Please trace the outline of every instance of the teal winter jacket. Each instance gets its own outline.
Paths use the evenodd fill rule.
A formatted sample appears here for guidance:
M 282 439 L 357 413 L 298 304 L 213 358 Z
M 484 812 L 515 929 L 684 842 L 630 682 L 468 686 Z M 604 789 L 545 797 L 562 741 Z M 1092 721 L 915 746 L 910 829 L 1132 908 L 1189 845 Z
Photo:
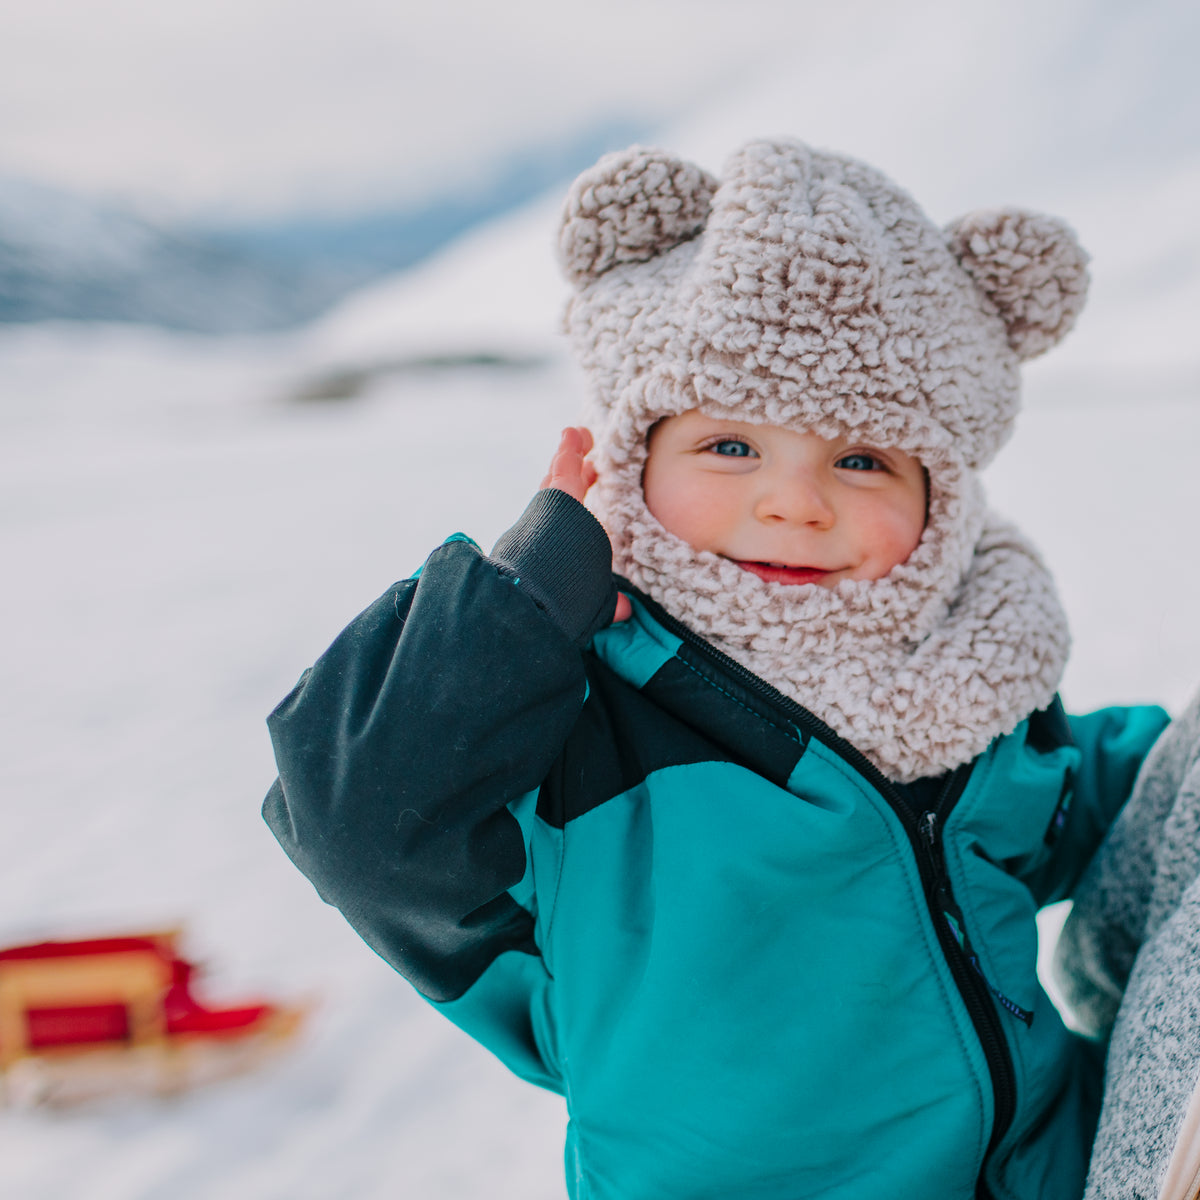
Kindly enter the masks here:
M 1167 720 L 1158 708 L 1110 710 L 1068 720 L 1057 703 L 996 740 L 979 758 L 939 779 L 898 787 L 811 714 L 715 650 L 635 592 L 633 619 L 608 625 L 615 594 L 603 532 L 583 507 L 560 492 L 543 492 L 489 558 L 461 536 L 436 549 L 417 577 L 394 586 L 345 630 L 269 719 L 280 774 L 263 811 L 285 850 L 368 943 L 446 1015 L 528 1080 L 563 1093 L 568 1107 L 567 1186 L 574 1200 L 766 1200 L 1073 1199 L 1081 1194 L 1098 1102 L 1094 1052 L 1064 1027 L 1036 977 L 1038 907 L 1066 896 L 1130 790 L 1138 766 Z

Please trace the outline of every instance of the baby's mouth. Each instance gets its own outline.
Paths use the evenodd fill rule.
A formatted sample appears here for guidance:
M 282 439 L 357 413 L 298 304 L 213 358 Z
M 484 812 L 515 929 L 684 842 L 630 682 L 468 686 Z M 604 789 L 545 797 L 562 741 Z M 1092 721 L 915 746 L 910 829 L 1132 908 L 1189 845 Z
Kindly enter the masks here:
M 733 560 L 740 567 L 754 574 L 765 581 L 792 585 L 811 584 L 818 584 L 833 572 L 824 569 L 801 566 L 790 566 L 783 564 L 751 561 Z

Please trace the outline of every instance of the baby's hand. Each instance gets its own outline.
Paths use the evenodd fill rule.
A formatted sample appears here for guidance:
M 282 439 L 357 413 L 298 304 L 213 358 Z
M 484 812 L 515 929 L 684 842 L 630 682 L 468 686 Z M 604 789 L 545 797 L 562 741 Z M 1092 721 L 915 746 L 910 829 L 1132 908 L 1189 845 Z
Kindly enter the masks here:
M 589 430 L 583 427 L 569 427 L 563 430 L 559 445 L 552 459 L 549 470 L 541 485 L 542 489 L 553 488 L 564 491 L 578 501 L 582 502 L 597 476 L 596 468 L 586 458 L 593 445 L 593 438 Z M 612 621 L 617 622 L 628 619 L 632 614 L 631 604 L 627 596 L 619 592 Z

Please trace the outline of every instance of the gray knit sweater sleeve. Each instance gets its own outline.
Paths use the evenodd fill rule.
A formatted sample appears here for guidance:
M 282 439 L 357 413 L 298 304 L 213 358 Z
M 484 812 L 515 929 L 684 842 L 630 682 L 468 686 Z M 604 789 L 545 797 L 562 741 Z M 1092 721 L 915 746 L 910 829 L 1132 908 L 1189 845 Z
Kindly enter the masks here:
M 1055 954 L 1055 979 L 1081 1025 L 1092 1037 L 1105 1038 L 1111 1029 L 1104 1098 L 1085 1200 L 1155 1200 L 1200 1068 L 1200 699 L 1200 695 L 1165 732 L 1143 764 L 1129 801 L 1082 880 Z

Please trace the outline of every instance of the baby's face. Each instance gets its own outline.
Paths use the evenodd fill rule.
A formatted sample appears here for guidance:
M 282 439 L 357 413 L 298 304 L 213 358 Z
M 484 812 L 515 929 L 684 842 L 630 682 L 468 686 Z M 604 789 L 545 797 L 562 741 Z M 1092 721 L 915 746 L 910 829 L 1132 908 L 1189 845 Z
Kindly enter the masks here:
M 920 462 L 907 454 L 846 439 L 832 441 L 780 427 L 718 420 L 694 410 L 660 421 L 651 432 L 643 482 L 646 505 L 664 527 L 696 548 L 713 552 L 768 581 L 832 587 L 844 579 L 877 580 L 908 558 L 922 537 L 926 512 L 926 480 Z

